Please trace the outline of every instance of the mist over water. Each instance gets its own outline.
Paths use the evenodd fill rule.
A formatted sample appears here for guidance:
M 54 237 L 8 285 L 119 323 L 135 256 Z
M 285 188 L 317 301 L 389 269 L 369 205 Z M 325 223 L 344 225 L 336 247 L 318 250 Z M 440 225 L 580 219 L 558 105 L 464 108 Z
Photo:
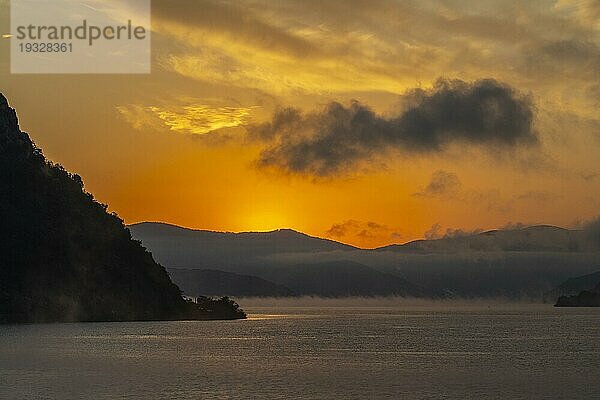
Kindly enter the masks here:
M 428 310 L 441 311 L 446 310 L 465 311 L 469 309 L 478 310 L 489 308 L 508 310 L 541 308 L 542 310 L 547 309 L 547 305 L 541 305 L 539 301 L 535 302 L 514 298 L 501 297 L 493 298 L 468 298 L 437 299 L 394 296 L 365 296 L 343 297 L 301 296 L 297 297 L 281 297 L 277 298 L 269 297 L 257 297 L 239 298 L 239 300 L 246 308 L 250 307 L 255 310 L 259 310 L 272 308 L 291 309 L 312 308 L 319 310 L 323 308 L 334 307 L 342 309 L 360 309 L 373 310 L 389 308 L 399 310 L 409 311 Z
M 600 397 L 600 309 L 559 309 L 546 305 L 492 301 L 470 302 L 431 302 L 419 300 L 377 299 L 303 299 L 244 299 L 240 301 L 250 315 L 246 321 L 97 323 L 76 324 L 0 325 L 0 398 L 13 399 L 33 398 L 164 399 L 261 398 L 265 399 L 444 398 L 540 399 L 595 398 Z

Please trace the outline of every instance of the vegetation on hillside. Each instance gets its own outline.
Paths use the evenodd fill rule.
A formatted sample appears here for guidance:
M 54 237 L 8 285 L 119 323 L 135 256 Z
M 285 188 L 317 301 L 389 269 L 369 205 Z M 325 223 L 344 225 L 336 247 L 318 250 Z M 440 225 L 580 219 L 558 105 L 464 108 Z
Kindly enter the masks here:
M 61 166 L 47 160 L 26 133 L 20 131 L 15 111 L 9 107 L 5 97 L 0 96 L 0 320 L 20 322 L 200 319 L 244 318 L 245 314 L 229 299 L 214 301 L 208 299 L 197 304 L 184 301 L 178 287 L 172 283 L 164 268 L 155 262 L 152 256 L 138 241 L 132 240 L 130 233 L 116 214 L 107 212 L 107 206 L 95 201 L 92 195 L 84 190 L 82 177 L 68 172 Z

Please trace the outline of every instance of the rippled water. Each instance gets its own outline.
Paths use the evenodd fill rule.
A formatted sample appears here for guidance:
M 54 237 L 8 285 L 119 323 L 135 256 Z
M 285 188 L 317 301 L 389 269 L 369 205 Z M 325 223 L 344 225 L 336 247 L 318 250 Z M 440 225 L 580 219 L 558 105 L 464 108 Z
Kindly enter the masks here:
M 550 306 L 514 305 L 447 306 L 442 304 L 356 307 L 338 305 L 334 307 L 249 306 L 251 316 L 247 321 L 215 322 L 101 323 L 0 326 L 0 399 L 213 399 L 242 398 L 279 399 L 474 398 L 572 399 L 577 398 L 600 398 L 600 309 L 556 309 Z

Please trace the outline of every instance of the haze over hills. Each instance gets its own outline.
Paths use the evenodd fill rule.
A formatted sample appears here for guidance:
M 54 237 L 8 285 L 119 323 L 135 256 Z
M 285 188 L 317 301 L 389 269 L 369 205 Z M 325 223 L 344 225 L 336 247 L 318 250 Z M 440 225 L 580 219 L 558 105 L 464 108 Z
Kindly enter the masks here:
M 19 127 L 16 112 L 9 106 L 5 96 L 0 95 L 0 322 L 112 321 L 135 320 L 214 319 L 242 318 L 246 315 L 232 302 L 227 299 L 219 301 L 203 300 L 202 304 L 190 303 L 183 299 L 177 286 L 172 283 L 164 268 L 155 262 L 151 254 L 132 238 L 129 231 L 115 214 L 108 214 L 106 206 L 95 201 L 92 195 L 84 190 L 82 178 L 64 170 L 61 166 L 46 160 L 42 152 Z
M 522 297 L 542 299 L 543 294 L 570 277 L 590 273 L 600 268 L 600 248 L 588 231 L 563 229 L 551 226 L 535 226 L 519 229 L 490 231 L 466 236 L 417 241 L 370 250 L 358 249 L 329 240 L 314 238 L 290 230 L 239 234 L 196 231 L 162 224 L 147 223 L 131 226 L 132 234 L 154 252 L 159 261 L 169 267 L 183 267 L 190 269 L 213 269 L 255 276 L 286 286 L 297 293 L 317 293 L 326 296 L 343 296 L 349 293 L 361 293 L 365 295 L 388 295 L 394 292 L 407 295 L 477 297 Z M 334 270 L 338 275 L 344 270 L 350 277 L 345 290 L 335 287 L 340 278 L 331 276 Z M 315 291 L 312 279 L 316 273 L 331 283 L 329 289 L 325 285 Z M 393 291 L 388 284 L 390 275 L 399 279 Z M 378 273 L 387 274 L 388 280 L 376 278 Z
M 167 265 L 174 267 L 192 265 L 196 268 L 200 266 L 210 267 L 216 264 L 227 264 L 231 265 L 274 254 L 314 252 L 345 250 L 355 250 L 357 248 L 330 240 L 311 236 L 289 229 L 282 229 L 269 232 L 245 232 L 241 233 L 219 232 L 203 230 L 195 230 L 163 223 L 145 222 L 128 226 L 133 236 L 142 240 L 147 247 L 155 249 L 159 260 L 168 261 Z
M 519 229 L 501 230 L 493 230 L 480 233 L 430 240 L 419 240 L 400 245 L 393 245 L 382 247 L 376 250 L 383 251 L 416 252 L 430 253 L 437 252 L 451 252 L 456 253 L 460 252 L 529 251 L 546 251 L 559 252 L 566 251 L 573 252 L 578 251 L 593 250 L 595 246 L 591 238 L 582 230 L 570 230 L 558 227 L 545 225 L 537 225 Z
M 335 261 L 330 262 L 295 265 L 283 268 L 276 267 L 255 269 L 249 268 L 248 272 L 258 276 L 246 275 L 216 270 L 169 268 L 168 271 L 175 283 L 180 287 L 186 295 L 195 296 L 199 293 L 204 293 L 210 295 L 223 295 L 243 297 L 264 297 L 311 296 L 334 297 L 367 296 L 422 296 L 429 293 L 399 277 L 388 273 L 384 273 L 358 263 L 349 261 Z
M 168 268 L 169 274 L 173 280 L 181 289 L 185 295 L 193 297 L 202 295 L 207 296 L 222 296 L 233 295 L 241 297 L 284 297 L 296 295 L 293 291 L 286 287 L 266 280 L 258 277 L 215 270 L 198 269 Z
M 263 268 L 252 270 L 252 272 L 288 287 L 299 295 L 310 295 L 328 297 L 375 296 L 422 296 L 430 293 L 419 288 L 402 278 L 392 274 L 378 271 L 365 265 L 351 261 L 342 260 L 317 263 L 304 264 L 282 267 L 274 266 L 270 268 Z

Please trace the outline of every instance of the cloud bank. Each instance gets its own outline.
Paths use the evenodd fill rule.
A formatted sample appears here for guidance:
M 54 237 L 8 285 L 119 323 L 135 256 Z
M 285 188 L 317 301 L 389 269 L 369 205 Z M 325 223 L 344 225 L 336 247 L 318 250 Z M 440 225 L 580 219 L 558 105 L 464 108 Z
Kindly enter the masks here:
M 267 146 L 262 152 L 257 164 L 262 167 L 275 167 L 290 173 L 303 173 L 324 176 L 339 174 L 374 156 L 392 149 L 415 154 L 442 152 L 449 144 L 460 143 L 495 148 L 513 148 L 519 145 L 534 145 L 539 141 L 533 127 L 534 108 L 530 99 L 520 94 L 510 86 L 492 79 L 483 79 L 471 83 L 460 80 L 439 79 L 431 90 L 416 89 L 409 91 L 403 98 L 408 106 L 398 115 L 387 118 L 377 114 L 367 106 L 355 101 L 347 107 L 337 102 L 332 102 L 319 112 L 303 113 L 294 107 L 276 110 L 270 122 L 249 128 L 250 137 L 267 142 Z

